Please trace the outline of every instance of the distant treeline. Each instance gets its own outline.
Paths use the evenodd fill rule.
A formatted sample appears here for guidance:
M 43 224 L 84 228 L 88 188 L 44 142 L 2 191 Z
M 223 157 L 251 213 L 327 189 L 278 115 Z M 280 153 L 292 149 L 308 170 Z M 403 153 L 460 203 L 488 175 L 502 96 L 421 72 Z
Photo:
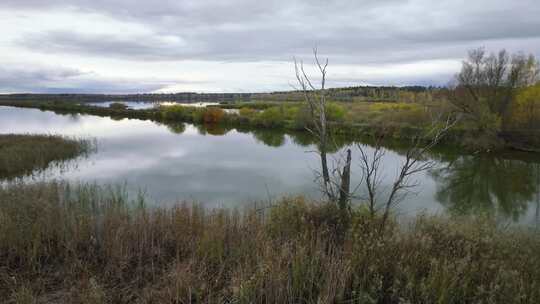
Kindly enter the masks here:
M 333 101 L 347 102 L 364 101 L 389 102 L 419 102 L 430 101 L 441 96 L 448 89 L 439 87 L 411 86 L 398 87 L 392 86 L 355 86 L 353 87 L 333 88 L 327 89 L 326 93 L 329 99 Z M 285 91 L 262 94 L 253 94 L 258 100 L 275 101 L 298 101 L 303 100 L 303 93 L 298 91 Z
M 203 93 L 183 92 L 185 93 L 164 94 L 166 93 L 130 94 L 121 95 L 115 94 L 33 94 L 29 93 L 21 94 L 12 94 L 0 95 L 0 100 L 22 100 L 26 101 L 30 100 L 49 101 L 64 101 L 87 102 L 112 101 L 172 101 L 195 102 L 206 101 L 221 102 L 250 100 L 252 94 L 248 93 Z
M 262 100 L 265 101 L 301 101 L 303 97 L 301 92 L 295 91 L 281 91 L 283 92 L 259 93 L 196 93 L 192 92 L 172 93 L 124 94 L 126 95 L 108 94 L 32 94 L 28 93 L 22 94 L 14 94 L 0 95 L 0 100 L 28 100 L 51 101 L 97 102 L 102 101 L 169 101 L 194 102 L 219 102 L 228 103 L 240 101 Z M 442 88 L 417 86 L 396 87 L 384 86 L 355 86 L 357 87 L 335 88 L 329 89 L 327 92 L 331 99 L 338 101 L 350 102 L 355 101 L 403 101 L 404 98 L 413 101 L 418 101 L 418 99 L 431 99 L 434 92 L 438 92 Z

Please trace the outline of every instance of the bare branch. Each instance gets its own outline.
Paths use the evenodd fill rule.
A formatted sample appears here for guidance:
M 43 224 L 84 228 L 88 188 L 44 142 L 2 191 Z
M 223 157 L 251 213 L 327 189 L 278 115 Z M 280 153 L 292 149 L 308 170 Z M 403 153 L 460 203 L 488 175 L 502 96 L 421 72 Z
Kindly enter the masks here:
M 329 158 L 327 154 L 330 144 L 336 144 L 331 137 L 327 121 L 326 112 L 327 103 L 326 100 L 326 79 L 328 63 L 328 58 L 322 63 L 318 56 L 317 48 L 313 48 L 313 54 L 316 66 L 321 76 L 320 88 L 316 88 L 305 69 L 303 62 L 294 58 L 295 73 L 298 84 L 303 94 L 305 103 L 307 104 L 311 117 L 311 121 L 310 126 L 306 126 L 306 130 L 311 134 L 317 138 L 321 163 L 321 173 L 316 175 L 321 184 L 322 191 L 329 200 L 337 203 L 339 195 L 341 201 L 350 199 L 348 194 L 350 186 L 344 185 L 350 182 L 350 161 L 342 163 L 345 157 L 330 157 L 332 164 L 329 164 Z M 347 195 L 343 194 L 346 189 Z
M 418 184 L 417 180 L 413 179 L 414 176 L 424 171 L 429 170 L 436 165 L 436 161 L 425 160 L 428 152 L 437 144 L 438 144 L 453 126 L 458 122 L 457 118 L 448 116 L 444 119 L 440 115 L 434 119 L 430 128 L 422 135 L 413 136 L 409 147 L 404 154 L 404 160 L 397 170 L 396 175 L 390 187 L 383 204 L 377 201 L 380 192 L 384 192 L 380 188 L 383 178 L 380 176 L 381 168 L 385 155 L 385 151 L 382 146 L 383 136 L 376 136 L 371 153 L 366 152 L 364 145 L 357 144 L 360 156 L 360 165 L 364 178 L 363 180 L 367 190 L 367 204 L 372 217 L 382 209 L 382 219 L 380 228 L 383 229 L 389 216 L 391 210 L 406 198 Z

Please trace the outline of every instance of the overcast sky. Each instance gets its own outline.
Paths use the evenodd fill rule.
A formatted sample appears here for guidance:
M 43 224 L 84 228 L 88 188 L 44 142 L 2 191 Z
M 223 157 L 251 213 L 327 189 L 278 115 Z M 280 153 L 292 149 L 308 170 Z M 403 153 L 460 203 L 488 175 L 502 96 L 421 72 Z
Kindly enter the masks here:
M 151 1 L 129 0 L 0 0 L 0 93 L 31 92 L 125 93 L 194 91 L 199 92 L 240 92 L 286 90 L 294 83 L 293 55 L 311 63 L 311 49 L 316 45 L 321 55 L 329 58 L 329 86 L 366 85 L 446 85 L 459 69 L 461 60 L 471 48 L 484 47 L 488 50 L 507 49 L 540 55 L 540 0 L 337 0 L 333 1 L 311 0 L 171 0 Z

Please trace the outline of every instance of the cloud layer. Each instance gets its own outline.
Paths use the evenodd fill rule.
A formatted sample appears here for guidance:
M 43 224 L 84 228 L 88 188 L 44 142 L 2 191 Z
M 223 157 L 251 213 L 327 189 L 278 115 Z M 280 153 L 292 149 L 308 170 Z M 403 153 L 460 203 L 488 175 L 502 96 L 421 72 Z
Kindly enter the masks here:
M 167 1 L 158 2 L 127 0 L 109 1 L 53 0 L 49 1 L 27 0 L 3 0 L 0 5 L 2 11 L 0 25 L 0 51 L 8 56 L 0 59 L 0 64 L 16 65 L 25 58 L 30 58 L 35 65 L 69 66 L 68 70 L 92 71 L 91 76 L 69 75 L 64 78 L 91 78 L 91 81 L 72 81 L 72 90 L 103 91 L 141 90 L 150 91 L 178 88 L 208 91 L 227 90 L 258 91 L 284 88 L 291 79 L 292 70 L 283 68 L 295 56 L 309 58 L 312 46 L 317 46 L 323 55 L 329 57 L 337 79 L 348 79 L 348 84 L 445 84 L 458 67 L 458 63 L 468 49 L 483 46 L 494 50 L 499 48 L 540 54 L 540 6 L 536 0 L 482 0 L 474 1 L 452 0 L 435 1 L 421 0 L 399 1 L 307 0 L 293 1 L 277 0 L 261 2 L 248 0 L 221 1 L 217 0 Z M 52 84 L 64 79 L 57 75 L 61 70 L 44 73 L 42 68 L 30 72 L 7 75 L 10 70 L 0 70 L 0 91 L 7 91 L 5 82 L 10 91 L 32 91 L 49 90 L 42 83 Z M 17 86 L 17 77 L 22 81 L 32 81 L 34 75 L 37 80 Z M 254 70 L 263 61 L 268 70 Z M 409 73 L 392 73 L 406 67 Z M 432 66 L 430 71 L 424 71 L 426 65 Z M 131 79 L 130 85 L 120 83 Z M 166 81 L 147 81 L 158 78 Z M 260 74 L 268 71 L 270 76 Z

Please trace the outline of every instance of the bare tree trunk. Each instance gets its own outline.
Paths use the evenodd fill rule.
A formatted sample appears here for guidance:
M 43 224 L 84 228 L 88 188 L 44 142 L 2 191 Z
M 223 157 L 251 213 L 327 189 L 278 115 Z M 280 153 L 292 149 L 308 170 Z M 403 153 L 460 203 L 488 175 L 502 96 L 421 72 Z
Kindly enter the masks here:
M 319 146 L 319 153 L 321 164 L 321 170 L 316 172 L 318 173 L 317 179 L 322 178 L 322 181 L 318 180 L 322 191 L 331 203 L 337 203 L 341 192 L 339 188 L 342 183 L 337 179 L 341 179 L 341 175 L 337 176 L 330 175 L 339 170 L 334 170 L 329 168 L 328 157 L 329 133 L 326 114 L 327 101 L 326 98 L 326 80 L 328 60 L 321 62 L 318 57 L 316 48 L 313 50 L 317 68 L 321 76 L 321 85 L 319 89 L 315 87 L 306 73 L 302 62 L 295 61 L 295 68 L 297 81 L 304 96 L 305 101 L 309 107 L 311 116 L 311 122 L 314 128 L 306 127 L 306 129 L 317 138 Z
M 351 155 L 351 150 L 349 149 L 348 148 L 347 153 L 346 163 L 343 169 L 341 180 L 340 195 L 339 202 L 339 206 L 342 211 L 344 211 L 347 209 L 349 200 L 350 198 L 350 177 Z
M 322 125 L 321 130 L 322 128 L 320 139 L 320 148 L 319 146 L 320 151 L 321 163 L 323 179 L 325 189 L 328 189 L 330 181 L 327 159 L 326 147 L 327 143 L 326 136 L 326 125 L 324 124 L 320 124 Z
M 328 62 L 326 60 L 325 66 L 321 65 L 317 55 L 317 51 L 318 50 L 314 49 L 314 54 L 315 60 L 319 69 L 321 73 L 321 84 L 318 109 L 319 114 L 320 144 L 321 160 L 322 168 L 322 172 L 324 183 L 327 194 L 331 200 L 335 201 L 336 198 L 334 192 L 328 187 L 331 187 L 330 183 L 331 183 L 327 159 L 328 132 L 326 114 L 326 93 L 325 89 L 326 79 L 326 69 Z

